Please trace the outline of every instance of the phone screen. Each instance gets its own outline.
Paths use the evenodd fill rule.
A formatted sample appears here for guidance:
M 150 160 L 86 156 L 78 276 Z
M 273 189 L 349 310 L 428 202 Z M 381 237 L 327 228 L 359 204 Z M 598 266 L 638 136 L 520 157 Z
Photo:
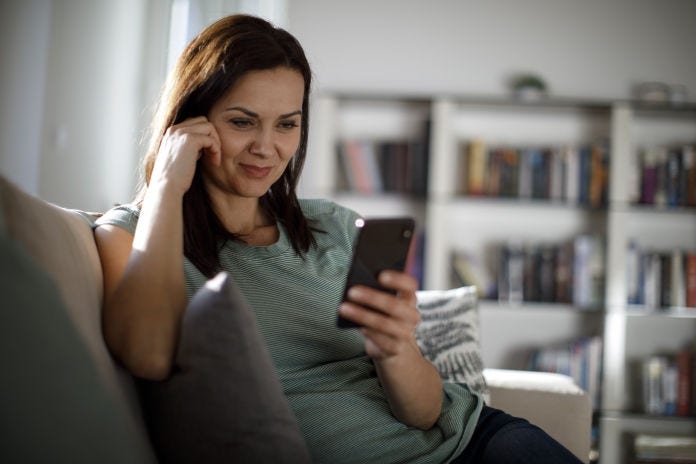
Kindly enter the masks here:
M 380 272 L 387 269 L 403 271 L 405 268 L 415 227 L 415 222 L 412 218 L 404 217 L 396 218 L 382 218 L 360 219 L 356 221 L 356 225 L 359 229 L 353 254 L 352 262 L 346 280 L 342 301 L 347 300 L 347 293 L 350 287 L 358 284 L 368 286 L 386 291 L 393 292 L 380 286 L 376 278 Z M 343 318 L 339 314 L 337 322 L 338 327 L 345 328 L 357 327 L 356 324 Z

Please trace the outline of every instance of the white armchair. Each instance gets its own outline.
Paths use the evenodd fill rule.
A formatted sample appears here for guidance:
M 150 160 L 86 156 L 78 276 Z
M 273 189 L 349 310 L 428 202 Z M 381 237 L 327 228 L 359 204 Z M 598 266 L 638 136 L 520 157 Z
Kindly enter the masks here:
M 592 408 L 589 395 L 577 385 L 571 377 L 561 374 L 495 369 L 484 369 L 483 373 L 490 392 L 490 405 L 517 417 L 521 417 L 540 427 L 571 451 L 584 462 L 589 462 L 591 441 Z

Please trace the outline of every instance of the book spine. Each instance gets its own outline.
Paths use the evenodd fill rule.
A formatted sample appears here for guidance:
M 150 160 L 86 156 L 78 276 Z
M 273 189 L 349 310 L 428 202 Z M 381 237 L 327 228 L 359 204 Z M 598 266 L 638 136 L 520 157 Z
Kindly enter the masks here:
M 663 383 L 662 379 L 667 363 L 666 357 L 658 356 L 651 356 L 644 360 L 642 368 L 643 374 L 643 409 L 646 414 L 654 414 L 658 415 L 663 413 L 663 394 L 662 389 Z
M 683 252 L 677 249 L 672 251 L 671 256 L 671 285 L 670 289 L 671 297 L 671 304 L 675 307 L 684 307 L 686 294 Z
M 685 183 L 684 205 L 688 207 L 696 207 L 696 147 L 692 146 L 685 146 L 683 150 L 683 164 Z
M 696 307 L 696 251 L 691 251 L 685 257 L 685 287 L 686 291 L 685 298 L 685 305 L 689 307 Z
M 626 273 L 627 291 L 628 295 L 627 300 L 628 304 L 637 305 L 642 304 L 641 291 L 641 283 L 640 266 L 641 252 L 639 246 L 635 241 L 631 240 L 628 245 L 626 260 Z
M 642 155 L 641 184 L 641 203 L 647 205 L 652 205 L 655 201 L 655 193 L 657 181 L 657 157 L 656 150 L 652 148 L 643 149 Z
M 469 144 L 467 166 L 467 176 L 468 194 L 477 196 L 485 193 L 487 158 L 487 154 L 486 145 L 484 141 L 480 139 L 474 139 Z
M 565 159 L 566 163 L 565 176 L 566 181 L 565 186 L 565 199 L 570 204 L 575 204 L 578 202 L 579 194 L 579 181 L 580 177 L 579 170 L 579 155 L 577 147 L 569 146 L 564 149 L 566 154 Z
M 676 356 L 677 382 L 677 391 L 676 414 L 680 416 L 687 416 L 691 415 L 691 409 L 692 371 L 692 354 L 687 348 L 678 352 Z

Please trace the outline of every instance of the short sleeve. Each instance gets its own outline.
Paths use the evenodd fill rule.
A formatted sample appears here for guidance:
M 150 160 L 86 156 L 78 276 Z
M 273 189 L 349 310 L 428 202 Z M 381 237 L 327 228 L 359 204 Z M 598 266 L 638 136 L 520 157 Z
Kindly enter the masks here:
M 134 235 L 140 212 L 138 207 L 132 204 L 125 204 L 114 207 L 105 213 L 105 214 L 96 220 L 95 227 L 102 225 L 114 225 L 127 231 Z

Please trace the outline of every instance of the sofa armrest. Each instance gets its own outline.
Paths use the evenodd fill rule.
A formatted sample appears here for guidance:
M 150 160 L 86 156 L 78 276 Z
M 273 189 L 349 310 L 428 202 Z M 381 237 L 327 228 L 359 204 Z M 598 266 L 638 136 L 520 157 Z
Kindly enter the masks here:
M 585 462 L 589 462 L 592 413 L 592 409 L 589 395 L 578 386 L 571 377 L 562 374 L 496 369 L 484 369 L 484 376 L 490 391 L 490 406 L 500 409 L 514 416 L 521 417 L 540 427 Z

